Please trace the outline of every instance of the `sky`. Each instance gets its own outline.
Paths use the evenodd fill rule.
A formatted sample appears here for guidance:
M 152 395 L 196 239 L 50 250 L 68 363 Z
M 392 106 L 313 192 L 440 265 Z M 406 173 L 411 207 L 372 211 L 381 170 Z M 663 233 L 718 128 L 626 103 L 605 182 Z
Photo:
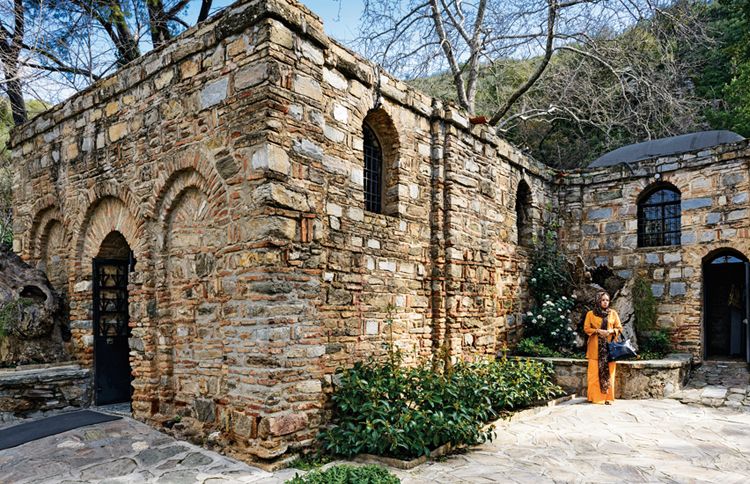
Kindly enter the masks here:
M 341 42 L 345 43 L 355 37 L 358 29 L 360 16 L 363 8 L 363 0 L 300 0 L 302 3 L 323 20 L 325 30 L 328 35 Z M 218 10 L 234 3 L 234 0 L 214 0 L 213 5 L 213 10 Z M 191 2 L 191 7 L 193 14 L 197 17 L 200 2 Z

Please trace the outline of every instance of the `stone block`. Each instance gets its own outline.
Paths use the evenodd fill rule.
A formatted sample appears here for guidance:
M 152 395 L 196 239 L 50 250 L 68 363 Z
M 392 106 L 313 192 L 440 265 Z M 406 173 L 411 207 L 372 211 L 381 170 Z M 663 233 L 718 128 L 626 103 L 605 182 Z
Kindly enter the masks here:
M 623 231 L 624 229 L 624 223 L 622 222 L 609 222 L 605 224 L 605 233 L 610 234 L 619 233 Z
M 236 72 L 234 84 L 237 92 L 260 84 L 269 78 L 269 63 L 265 62 L 258 62 L 244 67 Z
M 326 213 L 333 216 L 337 217 L 341 217 L 343 213 L 343 209 L 340 205 L 330 202 L 329 201 L 326 205 Z
M 346 90 L 348 87 L 348 82 L 342 75 L 335 71 L 331 70 L 327 68 L 323 68 L 323 80 L 335 89 L 340 90 Z
M 108 131 L 109 135 L 110 142 L 115 142 L 119 140 L 128 134 L 128 128 L 127 123 L 123 122 L 119 123 L 116 123 L 110 126 Z
M 375 335 L 379 334 L 379 322 L 376 320 L 366 320 L 365 323 L 365 334 L 368 335 Z
M 91 291 L 93 286 L 93 285 L 92 281 L 79 281 L 81 282 L 77 282 L 74 286 L 74 292 L 82 292 Z
M 205 85 L 200 93 L 200 98 L 201 108 L 205 109 L 216 105 L 223 101 L 228 96 L 228 78 L 226 76 Z
M 663 255 L 664 263 L 667 264 L 678 262 L 682 261 L 682 257 L 680 252 L 669 252 L 671 253 L 666 253 Z
M 593 220 L 608 219 L 612 217 L 613 213 L 612 208 L 598 208 L 596 209 L 592 209 L 587 212 L 587 217 L 589 220 Z
M 681 245 L 688 245 L 695 244 L 696 242 L 696 236 L 695 232 L 683 232 L 681 235 Z
M 749 197 L 747 192 L 744 192 L 737 194 L 732 197 L 732 203 L 737 204 L 746 204 L 748 201 L 748 197 Z
M 348 123 L 349 117 L 349 112 L 347 108 L 338 103 L 334 103 L 332 113 L 334 119 L 339 122 L 344 124 Z
M 670 296 L 682 296 L 686 294 L 687 290 L 686 283 L 682 282 L 673 282 L 669 284 L 670 292 Z
M 711 225 L 715 224 L 720 223 L 721 219 L 721 213 L 711 212 L 706 215 L 706 224 Z
M 308 425 L 308 418 L 306 414 L 302 413 L 295 413 L 281 416 L 267 417 L 262 418 L 259 427 L 259 434 L 262 436 L 271 436 L 276 437 L 290 434 L 303 429 Z
M 646 259 L 646 263 L 651 264 L 660 264 L 661 262 L 659 255 L 660 254 L 654 253 L 647 253 L 645 257 Z
M 324 128 L 324 134 L 327 138 L 335 143 L 342 143 L 346 138 L 346 134 L 342 131 L 332 127 L 327 124 Z
M 732 172 L 722 175 L 721 182 L 723 187 L 732 187 L 742 182 L 745 178 L 743 174 L 739 172 Z
M 247 241 L 253 241 L 262 240 L 270 238 L 291 240 L 295 240 L 297 225 L 297 221 L 293 219 L 279 216 L 268 216 L 266 217 L 253 219 L 246 223 L 244 233 Z
M 320 84 L 316 80 L 301 74 L 296 74 L 293 79 L 292 86 L 292 90 L 296 93 L 310 98 L 317 101 L 322 101 L 323 96 Z
M 682 211 L 686 211 L 703 208 L 710 207 L 712 204 L 712 199 L 708 197 L 698 198 L 688 199 L 682 200 L 681 205 Z
M 255 194 L 259 202 L 271 206 L 290 209 L 305 212 L 310 212 L 310 207 L 306 195 L 295 192 L 290 190 L 283 185 L 276 183 L 269 183 L 261 186 L 256 189 Z
M 268 170 L 287 175 L 289 175 L 291 166 L 287 152 L 279 146 L 269 143 L 268 142 L 251 149 L 251 165 L 253 169 L 260 170 Z
M 244 438 L 255 438 L 257 435 L 256 418 L 237 411 L 231 411 L 231 430 L 237 435 Z
M 727 220 L 730 221 L 740 220 L 747 219 L 748 217 L 748 210 L 744 209 L 740 209 L 742 210 L 736 210 L 732 211 L 727 214 Z
M 216 419 L 216 408 L 215 404 L 212 400 L 199 398 L 194 400 L 193 408 L 195 412 L 197 419 L 202 422 L 207 423 L 213 423 Z
M 308 59 L 314 64 L 320 66 L 324 65 L 324 55 L 322 50 L 316 47 L 307 41 L 302 41 L 300 47 L 300 51 L 303 57 Z
M 231 155 L 227 155 L 216 160 L 216 168 L 220 175 L 224 180 L 228 180 L 235 175 L 240 171 L 240 167 L 236 160 Z
M 320 380 L 310 380 L 301 382 L 296 385 L 296 390 L 302 393 L 322 393 L 322 385 Z
M 309 140 L 304 138 L 295 140 L 293 144 L 293 151 L 299 154 L 319 161 L 323 161 L 323 151 L 321 147 Z

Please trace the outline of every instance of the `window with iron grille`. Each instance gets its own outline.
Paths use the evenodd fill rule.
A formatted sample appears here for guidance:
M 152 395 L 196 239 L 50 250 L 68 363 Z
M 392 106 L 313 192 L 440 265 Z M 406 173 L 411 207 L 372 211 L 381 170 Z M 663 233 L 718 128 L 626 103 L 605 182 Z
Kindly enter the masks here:
M 642 198 L 638 205 L 638 247 L 646 247 L 681 245 L 681 199 L 680 192 L 672 187 L 662 186 L 655 189 L 649 194 Z
M 365 209 L 371 212 L 382 213 L 383 155 L 381 146 L 374 132 L 367 124 L 363 124 L 364 140 L 363 144 L 364 154 L 364 183 Z

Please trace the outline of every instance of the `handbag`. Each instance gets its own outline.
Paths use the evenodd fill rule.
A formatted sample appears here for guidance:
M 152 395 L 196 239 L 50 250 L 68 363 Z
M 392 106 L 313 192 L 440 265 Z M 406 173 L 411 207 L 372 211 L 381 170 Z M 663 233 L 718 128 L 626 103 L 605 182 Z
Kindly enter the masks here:
M 608 361 L 617 361 L 636 357 L 637 354 L 629 339 L 623 341 L 621 334 L 620 341 L 616 340 L 608 343 L 607 347 L 608 351 Z

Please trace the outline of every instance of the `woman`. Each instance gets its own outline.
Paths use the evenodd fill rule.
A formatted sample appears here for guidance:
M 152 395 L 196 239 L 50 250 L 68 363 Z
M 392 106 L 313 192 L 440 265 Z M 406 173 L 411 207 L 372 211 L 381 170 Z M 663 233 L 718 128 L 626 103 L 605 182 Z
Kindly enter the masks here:
M 590 402 L 597 404 L 609 404 L 614 400 L 615 390 L 615 362 L 607 362 L 607 343 L 619 337 L 622 331 L 622 325 L 616 312 L 609 308 L 610 298 L 606 292 L 602 291 L 597 294 L 594 310 L 587 313 L 584 324 L 584 331 L 589 337 L 586 356 L 588 360 L 588 369 L 587 378 L 588 386 L 587 395 Z

